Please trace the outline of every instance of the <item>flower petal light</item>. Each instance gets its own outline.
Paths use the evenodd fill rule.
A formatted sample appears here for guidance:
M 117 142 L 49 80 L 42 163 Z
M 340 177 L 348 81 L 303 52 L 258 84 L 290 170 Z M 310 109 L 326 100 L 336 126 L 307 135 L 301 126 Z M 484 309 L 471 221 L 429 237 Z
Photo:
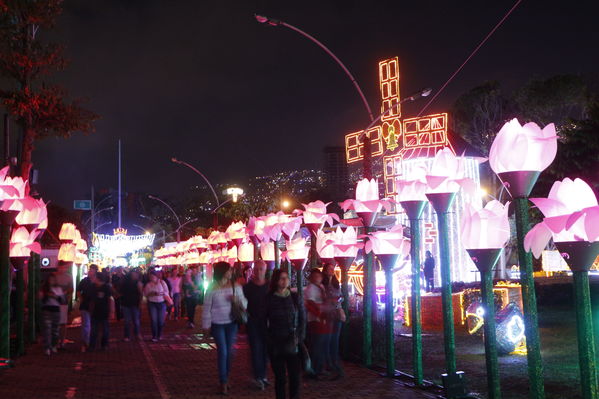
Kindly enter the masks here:
M 535 123 L 530 122 L 522 126 L 517 119 L 513 119 L 505 124 L 496 136 L 491 147 L 489 155 L 490 166 L 495 173 L 500 173 L 516 171 L 542 171 L 550 165 L 556 156 L 557 150 L 557 137 L 555 127 L 553 123 L 549 124 L 542 129 Z
M 401 225 L 397 225 L 387 231 L 378 231 L 372 232 L 367 236 L 368 240 L 365 245 L 365 251 L 368 253 L 373 252 L 377 255 L 398 254 L 405 256 L 409 255 L 410 249 L 410 240 L 403 235 L 403 228 Z
M 538 258 L 551 237 L 556 242 L 581 241 L 595 242 L 599 240 L 599 207 L 597 199 L 592 189 L 587 183 L 580 179 L 573 180 L 566 178 L 562 181 L 555 181 L 551 189 L 548 198 L 534 198 L 530 199 L 539 209 L 545 217 L 543 221 L 532 228 L 526 236 L 524 242 L 525 249 L 532 252 Z
M 492 200 L 487 203 L 483 209 L 477 209 L 467 202 L 465 208 L 461 223 L 461 238 L 464 248 L 469 249 L 488 249 L 503 248 L 505 244 L 510 238 L 510 229 L 508 215 L 509 202 L 504 205 L 498 201 Z
M 388 211 L 390 211 L 392 206 L 392 201 L 389 199 L 380 199 L 379 194 L 378 181 L 374 179 L 369 180 L 367 179 L 363 179 L 358 182 L 356 189 L 356 199 L 348 199 L 341 203 L 340 205 L 344 211 L 351 209 L 358 213 L 363 212 L 380 212 L 383 207 Z
M 476 191 L 476 184 L 472 179 L 465 177 L 465 161 L 463 157 L 457 157 L 450 148 L 446 147 L 436 153 L 432 164 L 427 172 L 426 178 L 427 186 L 427 193 L 446 193 L 457 192 L 462 188 L 468 195 L 473 196 Z

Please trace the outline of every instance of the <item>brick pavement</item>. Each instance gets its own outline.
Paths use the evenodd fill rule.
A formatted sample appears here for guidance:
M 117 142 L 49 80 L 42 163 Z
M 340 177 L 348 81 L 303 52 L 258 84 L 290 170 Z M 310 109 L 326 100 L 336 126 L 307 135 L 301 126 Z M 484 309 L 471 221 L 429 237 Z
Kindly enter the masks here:
M 223 397 L 216 394 L 217 384 L 216 355 L 214 341 L 209 337 L 205 337 L 197 330 L 187 330 L 184 321 L 168 321 L 164 340 L 158 343 L 149 342 L 147 333 L 150 327 L 145 316 L 141 326 L 145 334 L 143 342 L 122 342 L 122 327 L 120 323 L 111 323 L 111 337 L 109 350 L 104 352 L 80 353 L 76 344 L 69 344 L 66 350 L 47 358 L 43 355 L 41 345 L 30 345 L 25 356 L 17 360 L 15 368 L 0 373 L 0 399 L 47 399 L 62 398 L 85 399 L 191 399 Z M 345 366 L 347 375 L 345 379 L 334 381 L 303 381 L 302 398 L 390 398 L 413 399 L 431 398 L 431 395 L 407 388 L 397 381 L 384 378 L 371 371 L 347 362 Z M 248 348 L 245 336 L 240 334 L 237 346 L 237 351 L 230 380 L 232 387 L 229 397 L 238 398 L 274 398 L 274 389 L 270 386 L 265 392 L 258 391 L 251 386 Z M 77 339 L 80 328 L 69 328 L 69 337 Z M 269 369 L 271 382 L 273 377 Z

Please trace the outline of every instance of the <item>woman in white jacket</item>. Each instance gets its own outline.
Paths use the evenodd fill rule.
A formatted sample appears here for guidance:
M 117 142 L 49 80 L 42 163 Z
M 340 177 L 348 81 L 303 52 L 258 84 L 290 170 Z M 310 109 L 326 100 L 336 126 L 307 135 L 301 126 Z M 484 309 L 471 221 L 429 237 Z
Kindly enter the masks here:
M 213 282 L 206 294 L 203 306 L 202 323 L 202 327 L 206 333 L 209 330 L 215 341 L 217 346 L 218 367 L 220 384 L 220 393 L 227 394 L 229 389 L 228 378 L 231 367 L 232 355 L 232 348 L 235 342 L 238 328 L 237 322 L 232 317 L 232 311 L 233 303 L 246 310 L 247 306 L 247 301 L 243 293 L 242 287 L 236 284 L 231 280 L 232 272 L 231 266 L 225 262 L 219 262 L 213 265 Z

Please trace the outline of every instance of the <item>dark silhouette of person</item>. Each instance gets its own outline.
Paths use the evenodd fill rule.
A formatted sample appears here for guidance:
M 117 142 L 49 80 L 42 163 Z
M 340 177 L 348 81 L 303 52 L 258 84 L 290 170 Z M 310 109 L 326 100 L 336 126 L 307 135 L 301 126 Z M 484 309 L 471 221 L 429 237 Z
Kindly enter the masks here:
M 435 261 L 432 255 L 431 251 L 426 250 L 426 256 L 424 264 L 424 272 L 426 287 L 426 292 L 432 292 L 434 289 L 434 275 Z

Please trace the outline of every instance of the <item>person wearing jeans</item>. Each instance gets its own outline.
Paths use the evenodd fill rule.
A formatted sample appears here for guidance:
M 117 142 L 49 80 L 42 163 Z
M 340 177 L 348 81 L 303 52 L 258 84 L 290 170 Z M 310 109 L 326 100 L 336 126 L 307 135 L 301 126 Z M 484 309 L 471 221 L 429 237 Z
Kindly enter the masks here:
M 234 285 L 231 281 L 232 270 L 230 265 L 225 262 L 219 262 L 213 265 L 213 277 L 214 281 L 206 294 L 204 301 L 202 319 L 202 327 L 205 333 L 209 331 L 215 340 L 217 347 L 218 368 L 221 394 L 228 394 L 229 388 L 228 380 L 233 354 L 233 346 L 235 342 L 238 327 L 236 323 L 232 318 L 232 310 L 233 306 L 245 309 L 247 306 L 247 301 L 244 295 L 243 291 L 239 285 Z
M 125 277 L 123 282 L 121 285 L 121 301 L 124 320 L 124 341 L 127 342 L 131 339 L 131 328 L 132 326 L 134 336 L 139 338 L 140 334 L 140 307 L 143 289 L 138 270 L 133 270 Z
M 147 299 L 148 303 L 148 309 L 150 314 L 152 335 L 152 341 L 156 342 L 160 340 L 162 336 L 162 330 L 164 325 L 166 314 L 166 305 L 164 297 L 170 293 L 166 284 L 159 276 L 158 272 L 152 271 L 150 274 L 150 280 L 146 285 L 143 292 Z
M 319 378 L 323 372 L 325 367 L 329 362 L 329 350 L 332 328 L 332 326 L 327 316 L 327 307 L 325 302 L 326 296 L 325 289 L 322 284 L 323 277 L 322 273 L 319 269 L 315 268 L 310 271 L 309 283 L 304 290 L 304 295 L 305 305 L 307 312 L 307 324 L 309 339 L 308 338 L 310 356 L 312 363 L 314 374 L 312 377 Z
M 192 276 L 192 270 L 188 269 L 186 272 L 182 282 L 182 286 L 185 302 L 185 308 L 187 316 L 188 322 L 188 328 L 194 328 L 195 326 L 194 322 L 199 288 L 195 283 Z
M 176 270 L 174 270 L 171 275 L 167 279 L 171 286 L 171 296 L 173 300 L 173 305 L 172 309 L 174 313 L 173 317 L 176 321 L 181 315 L 181 311 L 180 307 L 181 303 L 181 295 L 182 279 L 181 275 L 178 275 Z
M 87 276 L 81 280 L 77 288 L 77 291 L 79 306 L 81 321 L 81 336 L 82 342 L 81 351 L 85 352 L 89 346 L 91 326 L 91 315 L 89 310 L 90 304 L 95 288 L 95 281 L 98 270 L 98 266 L 94 264 L 90 264 Z

